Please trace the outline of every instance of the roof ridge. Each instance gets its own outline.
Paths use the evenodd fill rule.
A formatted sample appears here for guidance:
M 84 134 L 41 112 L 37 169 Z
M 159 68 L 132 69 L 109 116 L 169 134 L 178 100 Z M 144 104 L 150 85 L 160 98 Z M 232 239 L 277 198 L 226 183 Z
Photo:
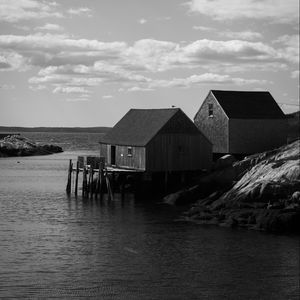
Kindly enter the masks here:
M 266 90 L 264 91 L 260 91 L 244 90 L 224 90 L 218 89 L 209 90 L 212 92 L 216 91 L 221 92 L 237 92 L 241 93 L 239 92 L 252 93 L 270 93 L 270 92 Z

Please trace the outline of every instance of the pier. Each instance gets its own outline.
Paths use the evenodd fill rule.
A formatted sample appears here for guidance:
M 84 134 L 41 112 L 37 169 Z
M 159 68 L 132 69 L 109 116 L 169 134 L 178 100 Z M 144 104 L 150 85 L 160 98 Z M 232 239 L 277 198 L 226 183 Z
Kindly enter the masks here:
M 120 192 L 123 198 L 125 191 L 125 185 L 131 185 L 134 192 L 137 190 L 137 184 L 144 171 L 135 169 L 122 168 L 105 165 L 105 157 L 85 156 L 78 156 L 77 161 L 73 163 L 72 159 L 69 160 L 68 175 L 66 187 L 66 194 L 70 196 L 73 190 L 75 196 L 78 196 L 80 180 L 81 178 L 81 187 L 82 197 L 87 198 L 100 197 L 102 200 L 103 194 L 107 193 L 108 199 L 113 200 L 115 191 Z

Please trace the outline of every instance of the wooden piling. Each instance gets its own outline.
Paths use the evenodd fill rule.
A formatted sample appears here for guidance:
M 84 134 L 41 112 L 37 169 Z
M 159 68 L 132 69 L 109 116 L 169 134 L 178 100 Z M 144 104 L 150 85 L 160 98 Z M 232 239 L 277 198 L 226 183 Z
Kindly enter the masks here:
M 110 181 L 107 173 L 105 177 L 106 178 L 106 182 L 107 186 L 108 196 L 109 200 L 113 200 L 113 193 L 111 187 Z
M 77 161 L 76 166 L 76 172 L 75 177 L 76 175 L 75 180 L 75 196 L 77 196 L 78 192 L 78 182 L 79 168 L 79 161 Z
M 86 196 L 87 188 L 87 171 L 85 166 L 83 169 L 83 175 L 82 190 L 82 196 L 84 197 Z
M 94 189 L 93 188 L 93 174 L 94 172 L 92 166 L 90 166 L 89 173 L 89 193 L 91 198 L 92 198 Z
M 100 198 L 102 198 L 103 182 L 103 172 L 105 164 L 105 159 L 104 157 L 100 157 L 98 173 L 97 183 L 96 186 L 96 190 L 95 194 L 97 198 L 97 195 L 99 192 Z
M 71 188 L 72 172 L 73 167 L 72 165 L 72 161 L 70 158 L 69 164 L 68 175 L 68 179 L 66 188 L 66 192 L 69 196 L 71 192 Z

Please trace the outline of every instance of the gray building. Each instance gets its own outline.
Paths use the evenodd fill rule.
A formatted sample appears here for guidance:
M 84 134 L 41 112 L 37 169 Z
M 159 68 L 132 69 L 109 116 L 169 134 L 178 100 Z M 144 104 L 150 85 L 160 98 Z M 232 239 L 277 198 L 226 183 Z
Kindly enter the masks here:
M 107 164 L 118 167 L 135 169 L 150 172 L 157 172 L 190 171 L 195 170 L 210 169 L 212 161 L 212 144 L 197 128 L 193 122 L 178 108 L 169 108 L 165 109 L 132 109 L 100 140 L 100 156 L 105 157 Z
M 217 155 L 226 154 L 250 154 L 260 152 L 281 146 L 287 141 L 287 121 L 284 114 L 270 93 L 266 91 L 235 91 L 211 90 L 208 94 L 194 118 L 194 122 L 198 129 L 206 135 L 213 144 L 213 153 Z

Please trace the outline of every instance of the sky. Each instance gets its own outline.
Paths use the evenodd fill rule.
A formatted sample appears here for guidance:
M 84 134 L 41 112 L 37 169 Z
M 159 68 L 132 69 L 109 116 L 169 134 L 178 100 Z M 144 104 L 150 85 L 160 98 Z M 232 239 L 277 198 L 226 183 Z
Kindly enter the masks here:
M 180 107 L 192 120 L 210 89 L 235 90 L 266 90 L 270 92 L 285 113 L 297 111 L 299 102 L 299 0 L 108 0 L 0 0 L 0 126 L 24 126 L 28 127 L 45 126 L 83 127 L 96 126 L 112 126 L 131 108 L 151 108 Z

